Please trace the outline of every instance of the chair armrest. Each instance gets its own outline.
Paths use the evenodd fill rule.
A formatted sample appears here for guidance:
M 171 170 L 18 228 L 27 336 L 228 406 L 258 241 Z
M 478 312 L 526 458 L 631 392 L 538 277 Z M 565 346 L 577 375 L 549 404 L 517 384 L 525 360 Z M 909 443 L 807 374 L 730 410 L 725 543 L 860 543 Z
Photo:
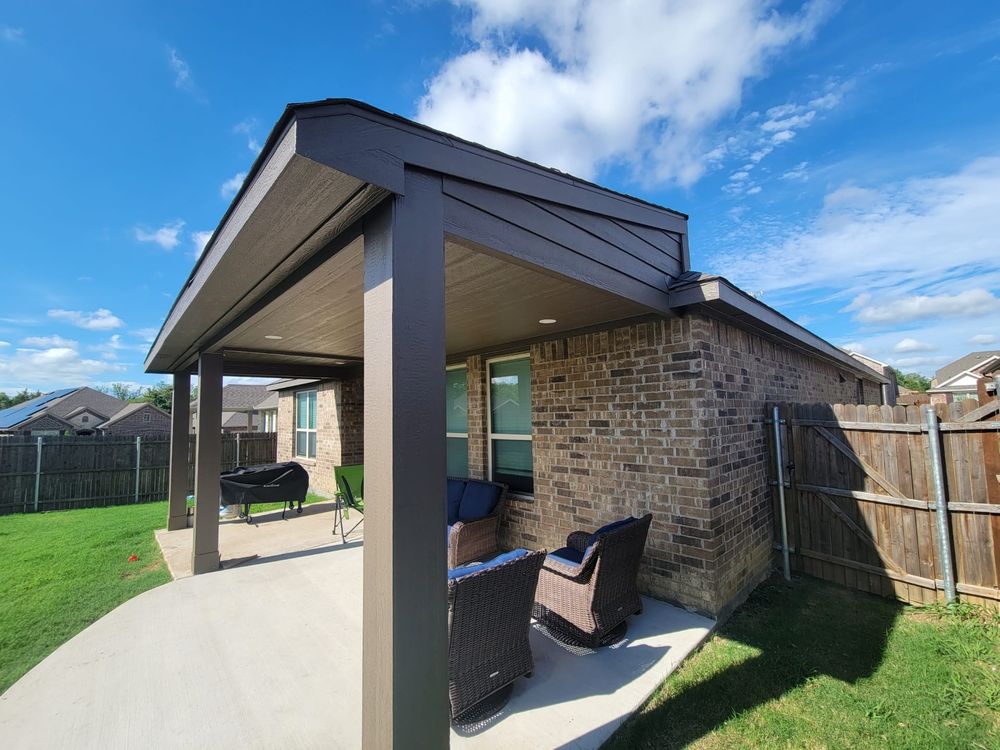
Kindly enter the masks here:
M 465 522 L 459 521 L 452 525 L 449 534 L 449 567 L 455 567 L 468 561 L 477 559 L 481 556 L 498 552 L 498 538 L 499 517 L 492 515 L 484 518 Z
M 586 549 L 589 545 L 591 535 L 589 533 L 582 531 L 573 531 L 567 537 L 565 545 L 582 553 L 586 551 Z

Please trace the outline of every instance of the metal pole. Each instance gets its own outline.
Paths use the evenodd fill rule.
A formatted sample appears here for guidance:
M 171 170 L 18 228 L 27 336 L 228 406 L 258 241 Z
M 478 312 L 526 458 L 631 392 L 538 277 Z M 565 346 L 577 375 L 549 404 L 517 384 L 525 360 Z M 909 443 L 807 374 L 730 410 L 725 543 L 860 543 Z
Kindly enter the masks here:
M 37 512 L 39 508 L 40 483 L 43 437 L 39 436 L 37 440 L 36 471 L 34 493 L 34 511 Z
M 783 452 L 781 436 L 781 426 L 780 411 L 778 406 L 774 406 L 772 417 L 774 434 L 775 456 L 775 465 L 779 500 L 781 537 L 781 546 L 783 562 L 783 573 L 785 580 L 790 580 L 790 564 L 786 514 L 784 468 L 783 463 Z
M 928 444 L 935 501 L 938 548 L 945 594 L 947 604 L 954 603 L 956 596 L 956 589 L 953 569 L 948 516 L 939 424 L 937 416 L 933 407 L 926 404 L 923 408 L 927 428 Z
M 237 432 L 235 438 L 236 436 L 236 467 L 240 467 L 240 452 L 241 454 L 240 445 L 240 437 L 241 437 L 239 432 Z
M 141 454 L 141 435 L 136 435 L 136 455 L 135 478 L 134 500 L 135 504 L 139 502 L 140 482 Z

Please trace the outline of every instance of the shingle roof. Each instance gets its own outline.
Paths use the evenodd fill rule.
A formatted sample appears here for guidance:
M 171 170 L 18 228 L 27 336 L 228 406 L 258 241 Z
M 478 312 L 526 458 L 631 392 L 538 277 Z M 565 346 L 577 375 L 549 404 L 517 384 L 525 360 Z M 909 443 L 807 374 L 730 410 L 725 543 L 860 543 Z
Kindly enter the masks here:
M 969 353 L 942 367 L 936 371 L 934 379 L 934 385 L 940 385 L 959 374 L 974 367 L 982 362 L 992 356 L 1000 356 L 1000 350 L 987 350 Z
M 73 393 L 78 388 L 67 388 L 41 395 L 17 405 L 0 411 L 0 429 L 10 429 L 43 411 L 55 400 Z
M 50 413 L 63 418 L 81 406 L 86 407 L 103 415 L 113 415 L 123 407 L 127 402 L 92 388 L 84 386 L 79 388 L 72 389 L 73 391 L 53 403 L 49 409 Z
M 276 391 L 272 391 L 260 402 L 254 407 L 258 410 L 277 409 L 279 405 L 279 396 Z
M 71 418 L 85 412 L 92 414 L 106 420 L 108 416 L 89 406 L 81 405 L 64 414 L 62 418 Z
M 222 394 L 222 411 L 252 410 L 267 397 L 269 392 L 266 384 L 261 385 L 249 384 L 228 384 L 223 387 Z M 196 411 L 197 405 L 196 400 L 193 400 L 191 406 L 192 411 Z

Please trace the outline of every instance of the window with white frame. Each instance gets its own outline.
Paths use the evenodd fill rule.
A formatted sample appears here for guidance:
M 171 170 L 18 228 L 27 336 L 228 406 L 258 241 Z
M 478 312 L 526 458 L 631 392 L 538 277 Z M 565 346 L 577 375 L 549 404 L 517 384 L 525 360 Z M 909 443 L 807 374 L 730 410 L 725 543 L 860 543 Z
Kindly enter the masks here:
M 151 421 L 151 413 L 147 411 L 145 411 L 142 415 L 142 422 L 146 423 L 150 423 Z
M 463 364 L 447 368 L 446 375 L 446 437 L 447 475 L 455 477 L 468 477 L 468 407 L 467 368 Z
M 489 375 L 488 402 L 490 475 L 493 481 L 506 483 L 511 491 L 520 494 L 533 494 L 533 463 L 531 433 L 531 384 L 530 361 L 528 354 L 492 359 L 487 362 Z
M 317 394 L 316 390 L 296 392 L 295 397 L 295 457 L 315 459 L 317 442 L 316 419 Z

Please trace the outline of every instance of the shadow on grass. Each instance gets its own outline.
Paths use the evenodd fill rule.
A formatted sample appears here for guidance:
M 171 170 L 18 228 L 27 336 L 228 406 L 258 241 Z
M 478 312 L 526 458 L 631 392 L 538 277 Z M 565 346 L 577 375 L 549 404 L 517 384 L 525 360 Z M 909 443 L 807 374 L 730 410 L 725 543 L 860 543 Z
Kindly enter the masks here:
M 681 748 L 707 735 L 738 714 L 756 708 L 808 683 L 812 678 L 825 675 L 851 684 L 870 676 L 881 666 L 888 635 L 902 608 L 893 602 L 868 595 L 860 608 L 857 593 L 813 581 L 788 583 L 774 578 L 759 589 L 717 635 L 731 642 L 731 648 L 716 652 L 710 647 L 697 656 L 658 691 L 645 708 L 605 744 L 605 750 L 621 750 L 625 748 Z

